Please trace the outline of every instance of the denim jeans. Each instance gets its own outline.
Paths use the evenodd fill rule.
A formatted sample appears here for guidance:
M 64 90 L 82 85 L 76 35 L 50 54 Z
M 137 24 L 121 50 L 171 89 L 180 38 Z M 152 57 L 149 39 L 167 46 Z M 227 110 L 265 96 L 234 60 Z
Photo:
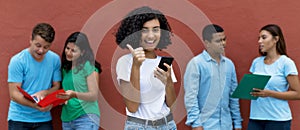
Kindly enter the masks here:
M 83 115 L 76 119 L 68 122 L 63 122 L 62 124 L 63 130 L 86 130 L 84 129 L 89 130 L 98 130 L 100 125 L 100 117 L 98 115 L 94 114 L 86 114 L 84 115 Z
M 153 126 L 144 124 L 140 124 L 135 122 L 130 121 L 126 121 L 124 130 L 177 130 L 175 121 L 173 119 L 171 122 L 170 120 L 167 124 L 158 126 Z
M 8 123 L 8 130 L 53 130 L 52 121 L 45 122 L 41 122 L 31 123 L 25 122 L 15 121 L 9 120 Z
M 248 125 L 248 129 L 246 130 L 288 130 L 292 129 L 290 128 L 291 124 L 291 120 L 287 121 L 277 121 L 261 120 L 254 120 L 250 119 Z

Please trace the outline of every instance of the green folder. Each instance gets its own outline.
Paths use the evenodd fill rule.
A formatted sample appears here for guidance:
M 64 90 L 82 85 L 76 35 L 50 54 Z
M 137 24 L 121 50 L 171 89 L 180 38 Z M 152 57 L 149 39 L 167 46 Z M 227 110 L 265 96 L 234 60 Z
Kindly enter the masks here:
M 266 85 L 271 77 L 272 76 L 267 75 L 249 74 L 245 74 L 241 80 L 237 87 L 231 96 L 231 97 L 236 98 L 245 99 L 254 100 L 255 100 L 259 97 L 255 97 L 250 94 L 253 90 L 253 88 L 264 89 Z

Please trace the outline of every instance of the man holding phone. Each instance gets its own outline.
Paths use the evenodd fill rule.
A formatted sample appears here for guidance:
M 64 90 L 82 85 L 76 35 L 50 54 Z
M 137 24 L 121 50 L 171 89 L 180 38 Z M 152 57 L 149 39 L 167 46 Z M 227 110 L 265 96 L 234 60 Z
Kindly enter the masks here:
M 236 130 L 241 130 L 241 123 L 242 119 L 240 115 L 239 99 L 235 99 L 230 97 L 231 93 L 236 89 L 237 83 L 235 67 L 232 61 L 223 55 L 225 50 L 226 42 L 226 36 L 223 29 L 219 26 L 214 24 L 206 25 L 202 33 L 205 49 L 202 53 L 196 56 L 190 60 L 187 66 L 184 76 L 184 86 L 185 92 L 184 97 L 185 105 L 187 112 L 187 119 L 186 124 L 190 126 L 195 130 L 232 130 L 233 128 Z

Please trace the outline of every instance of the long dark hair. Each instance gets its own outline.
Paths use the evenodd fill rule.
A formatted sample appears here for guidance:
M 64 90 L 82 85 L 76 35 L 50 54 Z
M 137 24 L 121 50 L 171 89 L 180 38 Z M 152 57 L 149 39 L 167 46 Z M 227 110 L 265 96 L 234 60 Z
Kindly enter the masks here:
M 269 32 L 273 37 L 274 39 L 277 35 L 279 38 L 276 44 L 276 50 L 280 55 L 284 55 L 288 56 L 287 53 L 286 49 L 286 45 L 283 34 L 281 29 L 278 25 L 274 24 L 269 24 L 265 26 L 260 29 L 260 32 L 264 30 Z M 259 52 L 262 56 L 266 56 L 268 54 L 265 52 L 261 52 L 259 48 Z
M 159 42 L 156 48 L 161 49 L 163 49 L 167 47 L 171 42 L 170 36 L 171 34 L 171 28 L 165 16 L 159 10 L 155 10 L 149 7 L 145 6 L 143 6 L 132 11 L 122 20 L 117 32 L 115 36 L 116 38 L 116 43 L 122 48 L 126 48 L 126 44 L 130 44 L 133 48 L 136 48 L 140 46 L 141 33 L 144 23 L 151 20 L 156 19 L 159 21 L 161 30 L 161 37 Z
M 103 72 L 102 71 L 101 68 L 101 64 L 95 60 L 93 52 L 91 48 L 87 37 L 84 33 L 80 32 L 74 32 L 68 37 L 65 43 L 64 48 L 62 54 L 62 64 L 61 68 L 67 71 L 71 70 L 72 66 L 72 61 L 68 61 L 66 58 L 65 50 L 67 46 L 68 43 L 73 43 L 82 51 L 84 51 L 83 55 L 82 55 L 78 58 L 76 63 L 73 65 L 77 66 L 77 72 L 74 73 L 76 73 L 81 70 L 86 62 L 88 61 L 98 69 L 99 73 Z

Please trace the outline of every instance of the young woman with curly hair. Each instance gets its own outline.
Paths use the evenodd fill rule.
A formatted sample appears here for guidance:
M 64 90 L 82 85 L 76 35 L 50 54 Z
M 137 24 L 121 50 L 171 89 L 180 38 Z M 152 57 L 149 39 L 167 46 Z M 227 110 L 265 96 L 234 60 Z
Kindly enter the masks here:
M 157 67 L 160 61 L 161 57 L 156 54 L 155 49 L 165 49 L 171 42 L 170 37 L 171 33 L 171 29 L 165 16 L 160 11 L 152 9 L 148 7 L 140 7 L 130 12 L 121 22 L 121 24 L 116 34 L 116 43 L 122 48 L 128 48 L 131 53 L 123 56 L 118 59 L 116 70 L 118 83 L 125 101 L 127 118 L 125 125 L 125 130 L 136 129 L 161 129 L 176 130 L 176 124 L 171 113 L 170 109 L 174 103 L 176 98 L 174 87 L 174 82 L 177 82 L 176 78 L 171 66 L 164 64 L 169 70 L 165 71 Z

